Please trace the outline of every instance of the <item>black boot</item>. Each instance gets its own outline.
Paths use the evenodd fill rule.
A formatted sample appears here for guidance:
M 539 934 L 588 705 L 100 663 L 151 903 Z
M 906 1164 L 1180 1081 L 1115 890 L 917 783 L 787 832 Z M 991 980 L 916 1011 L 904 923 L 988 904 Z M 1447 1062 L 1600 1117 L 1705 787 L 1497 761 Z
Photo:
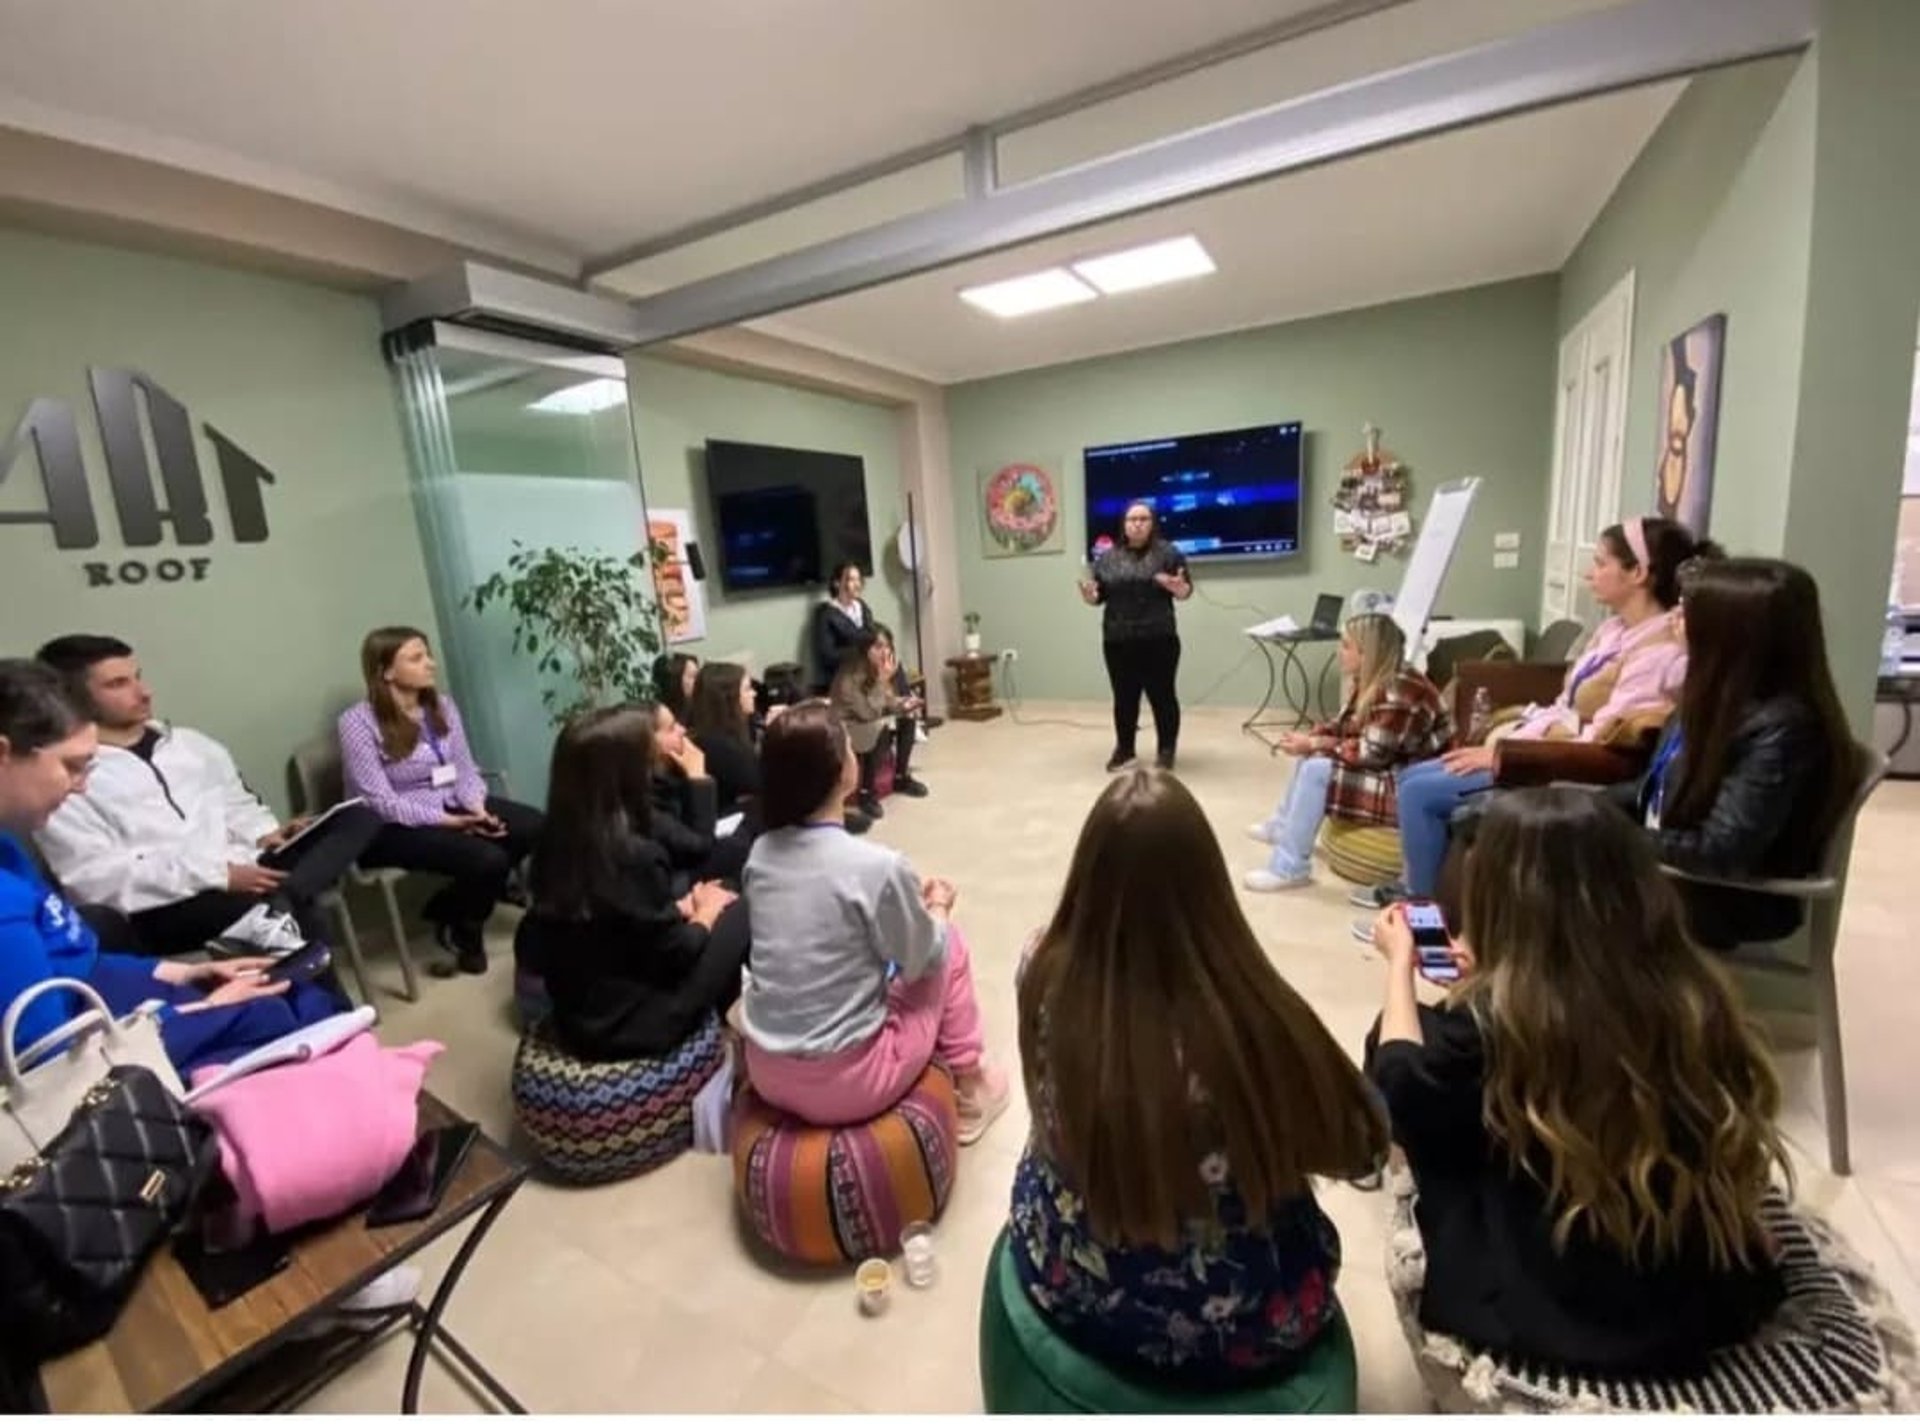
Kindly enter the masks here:
M 473 923 L 463 924 L 441 923 L 435 930 L 436 942 L 450 955 L 450 959 L 433 964 L 430 971 L 435 977 L 449 978 L 458 973 L 480 975 L 486 972 L 487 962 L 482 925 Z
M 895 770 L 893 788 L 896 793 L 912 798 L 923 798 L 929 794 L 929 788 L 910 774 L 909 768 L 916 729 L 912 721 L 904 720 L 896 724 L 894 736 Z

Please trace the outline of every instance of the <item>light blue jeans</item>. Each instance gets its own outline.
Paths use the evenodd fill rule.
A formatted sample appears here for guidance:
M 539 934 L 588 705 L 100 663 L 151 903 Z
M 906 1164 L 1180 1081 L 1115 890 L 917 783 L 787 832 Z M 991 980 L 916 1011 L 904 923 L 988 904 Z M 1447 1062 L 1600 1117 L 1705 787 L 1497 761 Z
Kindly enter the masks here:
M 1311 873 L 1313 849 L 1326 813 L 1326 801 L 1334 767 L 1331 757 L 1313 756 L 1298 760 L 1292 781 L 1273 817 L 1266 824 L 1272 848 L 1268 869 L 1275 876 L 1290 880 L 1305 878 Z
M 1489 789 L 1494 783 L 1490 772 L 1456 774 L 1447 770 L 1441 760 L 1437 758 L 1400 769 L 1396 784 L 1398 815 L 1408 891 L 1416 898 L 1431 898 L 1436 892 L 1449 845 L 1451 816 L 1467 798 Z

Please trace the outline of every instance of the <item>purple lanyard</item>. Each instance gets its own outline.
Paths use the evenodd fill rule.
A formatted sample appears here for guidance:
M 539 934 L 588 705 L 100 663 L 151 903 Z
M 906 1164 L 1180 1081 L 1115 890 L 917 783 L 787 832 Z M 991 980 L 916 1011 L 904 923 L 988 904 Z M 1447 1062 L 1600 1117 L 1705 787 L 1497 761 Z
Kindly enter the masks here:
M 1568 682 L 1565 695 L 1566 702 L 1570 706 L 1583 683 L 1595 675 L 1618 655 L 1619 650 L 1615 649 L 1591 655 L 1577 666 Z

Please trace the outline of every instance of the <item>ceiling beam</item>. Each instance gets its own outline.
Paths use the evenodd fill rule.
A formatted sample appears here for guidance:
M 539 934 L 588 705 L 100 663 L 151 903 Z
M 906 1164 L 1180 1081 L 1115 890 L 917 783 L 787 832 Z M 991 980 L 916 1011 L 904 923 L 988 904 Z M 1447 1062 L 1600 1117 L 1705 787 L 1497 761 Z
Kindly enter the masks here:
M 1730 64 L 1804 49 L 1816 34 L 1815 0 L 1635 0 L 1629 3 L 1341 85 L 759 262 L 633 302 L 623 326 L 641 345 L 746 321 L 1120 217 L 1469 125 Z
M 803 206 L 957 153 L 965 155 L 970 183 L 977 164 L 996 161 L 998 138 L 1287 42 L 1409 2 L 1405 0 L 1330 0 L 1309 10 L 1030 107 L 952 135 L 864 164 L 588 259 L 581 267 L 582 281 L 591 282 L 622 267 Z M 989 159 L 975 157 L 983 146 Z

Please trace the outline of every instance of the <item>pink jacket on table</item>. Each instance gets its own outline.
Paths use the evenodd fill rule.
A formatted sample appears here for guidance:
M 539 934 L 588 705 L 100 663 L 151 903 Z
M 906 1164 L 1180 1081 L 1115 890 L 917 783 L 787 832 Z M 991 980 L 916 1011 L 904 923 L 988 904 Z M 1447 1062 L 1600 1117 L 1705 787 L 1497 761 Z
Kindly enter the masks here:
M 1516 737 L 1604 742 L 1617 725 L 1636 721 L 1658 726 L 1677 704 L 1685 677 L 1687 656 L 1674 614 L 1668 611 L 1629 628 L 1617 615 L 1602 624 L 1575 661 L 1559 698 L 1549 707 L 1531 709 L 1509 735 Z
M 370 1033 L 361 1033 L 322 1056 L 257 1072 L 215 1090 L 195 1102 L 195 1109 L 215 1126 L 223 1169 L 238 1198 L 234 1215 L 242 1228 L 259 1219 L 270 1234 L 339 1215 L 367 1201 L 399 1168 L 413 1146 L 418 1130 L 418 1097 L 429 1063 L 445 1049 L 439 1042 L 423 1041 L 398 1049 L 384 1049 Z

